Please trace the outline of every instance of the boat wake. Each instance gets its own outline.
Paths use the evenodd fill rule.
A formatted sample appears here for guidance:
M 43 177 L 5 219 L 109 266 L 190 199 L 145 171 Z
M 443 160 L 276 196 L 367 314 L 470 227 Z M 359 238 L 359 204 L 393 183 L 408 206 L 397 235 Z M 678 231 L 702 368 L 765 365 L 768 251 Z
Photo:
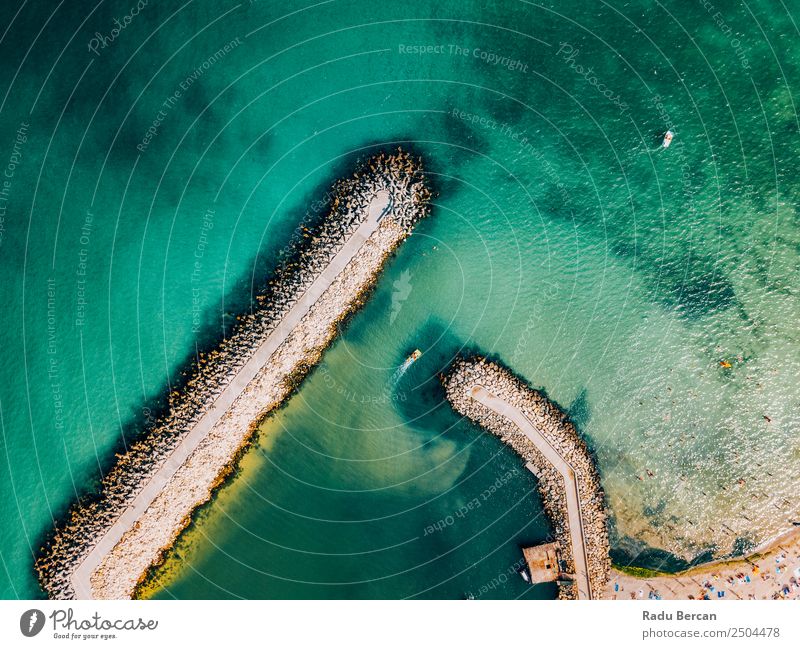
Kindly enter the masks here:
M 400 380 L 415 361 L 421 357 L 422 353 L 419 349 L 415 349 L 413 353 L 403 362 L 393 374 L 389 381 L 389 386 L 392 390 L 396 387 Z

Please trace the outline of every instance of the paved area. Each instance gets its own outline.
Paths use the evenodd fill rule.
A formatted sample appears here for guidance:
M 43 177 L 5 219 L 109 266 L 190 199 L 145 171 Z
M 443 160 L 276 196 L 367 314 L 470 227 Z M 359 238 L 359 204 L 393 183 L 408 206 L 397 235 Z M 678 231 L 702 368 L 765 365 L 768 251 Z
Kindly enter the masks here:
M 537 427 L 530 421 L 522 411 L 496 396 L 480 385 L 474 385 L 470 391 L 470 396 L 481 404 L 513 422 L 535 445 L 539 451 L 556 469 L 564 477 L 568 514 L 568 522 L 576 571 L 575 578 L 578 590 L 578 599 L 593 599 L 587 570 L 588 562 L 585 546 L 585 540 L 576 473 L 572 467 L 550 443 Z

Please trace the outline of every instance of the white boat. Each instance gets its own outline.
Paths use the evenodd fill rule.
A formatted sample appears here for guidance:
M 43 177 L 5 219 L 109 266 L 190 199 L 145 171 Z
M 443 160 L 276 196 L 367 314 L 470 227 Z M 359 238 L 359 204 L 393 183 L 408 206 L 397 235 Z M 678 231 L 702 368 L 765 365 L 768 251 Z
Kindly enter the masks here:
M 671 130 L 668 130 L 665 134 L 662 143 L 662 147 L 664 148 L 668 148 L 673 140 L 674 134 Z

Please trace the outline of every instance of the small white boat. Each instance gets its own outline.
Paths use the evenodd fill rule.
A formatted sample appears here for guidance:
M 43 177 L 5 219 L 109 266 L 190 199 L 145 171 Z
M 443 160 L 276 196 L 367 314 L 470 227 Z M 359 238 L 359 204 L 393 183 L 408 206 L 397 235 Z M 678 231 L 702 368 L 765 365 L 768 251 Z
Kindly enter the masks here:
M 662 147 L 664 148 L 668 148 L 673 140 L 674 134 L 671 130 L 668 130 L 665 134 L 662 143 Z

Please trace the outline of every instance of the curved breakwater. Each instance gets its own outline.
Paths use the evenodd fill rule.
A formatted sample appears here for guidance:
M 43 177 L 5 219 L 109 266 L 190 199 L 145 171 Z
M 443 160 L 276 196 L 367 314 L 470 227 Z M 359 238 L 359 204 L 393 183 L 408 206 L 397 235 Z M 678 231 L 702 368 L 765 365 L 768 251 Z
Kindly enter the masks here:
M 195 508 L 206 501 L 231 471 L 236 459 L 251 437 L 256 425 L 289 396 L 335 336 L 337 324 L 358 307 L 389 255 L 429 211 L 430 192 L 423 178 L 421 161 L 401 150 L 389 155 L 382 153 L 363 161 L 351 177 L 336 182 L 330 192 L 330 211 L 319 223 L 302 228 L 291 250 L 257 298 L 253 311 L 241 317 L 227 339 L 211 352 L 199 354 L 180 389 L 170 391 L 167 411 L 123 454 L 118 455 L 116 465 L 105 475 L 97 495 L 75 504 L 39 553 L 35 565 L 42 588 L 53 598 L 131 598 L 148 569 L 159 560 L 188 523 Z
M 574 576 L 573 580 L 559 582 L 559 597 L 563 599 L 601 598 L 608 580 L 611 567 L 604 496 L 594 461 L 585 443 L 564 413 L 543 394 L 531 388 L 507 369 L 480 357 L 457 360 L 443 378 L 447 399 L 456 411 L 472 420 L 498 437 L 525 460 L 536 474 L 544 507 L 553 525 L 555 538 L 562 549 L 562 558 L 566 564 L 565 572 Z

